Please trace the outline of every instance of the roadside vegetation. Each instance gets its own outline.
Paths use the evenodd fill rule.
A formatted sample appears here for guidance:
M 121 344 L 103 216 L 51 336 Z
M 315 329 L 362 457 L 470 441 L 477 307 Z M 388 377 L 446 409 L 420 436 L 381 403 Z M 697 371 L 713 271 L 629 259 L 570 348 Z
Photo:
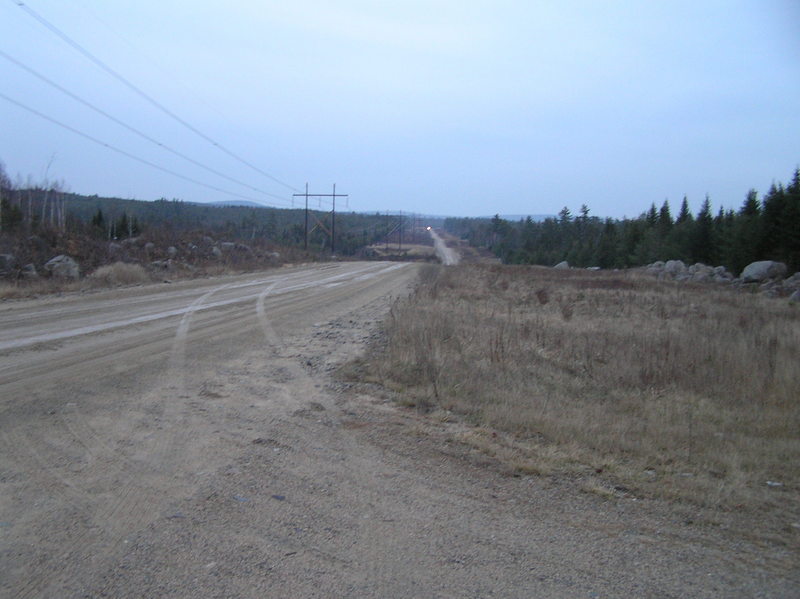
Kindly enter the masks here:
M 800 486 L 800 369 L 796 360 L 800 339 L 800 310 L 787 302 L 722 288 L 660 281 L 633 271 L 562 270 L 523 266 L 469 265 L 446 268 L 426 265 L 415 293 L 394 306 L 386 325 L 386 346 L 356 368 L 363 379 L 395 391 L 400 401 L 442 420 L 454 420 L 469 425 L 462 428 L 457 439 L 493 456 L 518 473 L 575 475 L 587 491 L 614 496 L 627 493 L 685 501 L 728 510 L 763 510 L 780 514 L 786 527 L 800 520 L 797 491 Z
M 63 182 L 46 180 L 35 184 L 32 180 L 12 182 L 0 161 L 0 300 L 107 286 L 133 285 L 153 281 L 260 270 L 285 264 L 334 259 L 427 259 L 427 235 L 410 215 L 338 212 L 334 228 L 330 210 L 309 210 L 307 222 L 305 210 L 252 205 L 214 205 L 171 200 L 141 201 L 70 194 Z M 50 261 L 61 262 L 57 269 Z

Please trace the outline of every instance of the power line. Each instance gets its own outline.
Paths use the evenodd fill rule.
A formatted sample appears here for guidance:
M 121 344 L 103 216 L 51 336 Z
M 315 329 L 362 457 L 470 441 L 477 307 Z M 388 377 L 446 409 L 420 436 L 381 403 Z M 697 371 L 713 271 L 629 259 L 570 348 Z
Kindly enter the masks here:
M 96 138 L 44 114 L 13 99 L 0 92 L 0 98 L 73 133 L 136 161 L 179 178 L 201 186 L 210 189 L 235 197 L 263 204 L 261 200 L 214 186 L 184 175 L 139 157 Z M 281 200 L 285 203 L 289 204 L 289 200 Z
M 237 155 L 183 119 L 129 81 L 116 71 L 107 65 L 78 43 L 73 40 L 62 31 L 20 0 L 10 0 L 45 27 L 97 66 L 168 116 L 211 144 L 219 150 L 271 180 L 293 191 L 298 191 L 296 188 L 284 182 Z
M 78 102 L 100 114 L 106 118 L 150 142 L 175 155 L 195 165 L 227 180 L 238 184 L 265 195 L 282 200 L 282 197 L 253 186 L 227 175 L 192 158 L 172 148 L 124 122 L 68 90 L 67 89 L 0 50 L 0 57 L 4 58 Z
M 197 93 L 197 89 L 194 89 L 179 78 L 175 72 L 171 72 L 167 69 L 158 61 L 154 59 L 152 55 L 144 51 L 141 46 L 131 41 L 128 37 L 124 35 L 110 23 L 101 17 L 86 3 L 91 0 L 77 0 L 82 6 L 82 10 L 96 20 L 107 32 L 116 37 L 129 48 L 128 49 L 142 57 L 148 62 L 149 68 L 157 70 L 163 75 L 168 78 L 173 85 L 180 87 L 185 95 L 192 96 L 194 101 L 202 104 L 208 109 L 214 112 L 222 119 L 226 119 L 227 115 L 222 112 L 218 107 L 213 105 Z

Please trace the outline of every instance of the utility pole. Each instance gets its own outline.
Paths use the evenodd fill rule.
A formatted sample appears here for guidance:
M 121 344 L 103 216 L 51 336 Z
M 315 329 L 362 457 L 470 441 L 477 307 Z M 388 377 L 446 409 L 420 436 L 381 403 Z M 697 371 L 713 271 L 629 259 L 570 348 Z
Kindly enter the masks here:
M 400 210 L 399 231 L 398 250 L 401 251 L 402 249 L 403 223 L 403 214 Z
M 333 200 L 332 219 L 331 234 L 331 253 L 335 253 L 335 206 L 336 198 L 349 197 L 349 194 L 336 194 L 336 183 L 333 184 L 333 194 L 308 194 L 308 183 L 306 183 L 305 193 L 293 194 L 293 197 L 301 196 L 305 198 L 305 218 L 304 241 L 304 247 L 306 251 L 308 248 L 308 218 L 309 214 L 308 209 L 308 198 L 311 197 L 321 198 L 326 197 L 331 197 Z
M 304 251 L 308 251 L 308 184 L 306 181 L 305 188 L 305 203 L 304 226 Z
M 331 238 L 331 254 L 334 255 L 335 253 L 335 217 L 336 195 L 336 186 L 334 182 L 333 186 L 332 201 L 332 215 Z

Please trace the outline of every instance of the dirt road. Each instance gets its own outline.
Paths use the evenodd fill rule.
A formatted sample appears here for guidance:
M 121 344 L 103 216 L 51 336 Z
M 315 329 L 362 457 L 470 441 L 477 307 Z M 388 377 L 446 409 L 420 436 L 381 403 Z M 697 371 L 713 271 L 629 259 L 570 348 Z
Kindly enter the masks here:
M 721 530 L 693 525 L 691 512 L 634 499 L 613 502 L 577 492 L 569 481 L 511 476 L 454 442 L 447 424 L 433 424 L 370 393 L 331 380 L 330 370 L 363 350 L 395 297 L 406 292 L 416 273 L 413 265 L 379 263 L 342 263 L 280 270 L 261 274 L 181 283 L 0 305 L 0 597 L 680 597 L 789 596 L 797 591 L 797 578 L 789 575 L 791 555 L 730 538 Z
M 448 247 L 442 238 L 437 234 L 435 230 L 431 228 L 429 232 L 434 242 L 434 246 L 436 254 L 440 261 L 444 265 L 454 265 L 459 263 L 459 255 L 457 251 Z

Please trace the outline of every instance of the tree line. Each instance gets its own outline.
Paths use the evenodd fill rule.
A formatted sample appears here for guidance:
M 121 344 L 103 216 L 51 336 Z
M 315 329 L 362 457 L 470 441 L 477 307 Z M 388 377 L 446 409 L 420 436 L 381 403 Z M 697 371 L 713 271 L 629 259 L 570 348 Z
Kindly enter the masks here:
M 10 236 L 51 235 L 77 235 L 99 240 L 117 240 L 144 235 L 158 235 L 161 239 L 191 233 L 200 233 L 245 243 L 258 240 L 279 246 L 305 248 L 305 211 L 301 209 L 284 209 L 268 207 L 204 204 L 164 198 L 154 201 L 144 201 L 81 195 L 67 192 L 63 183 L 37 183 L 13 184 L 0 163 L 0 235 Z M 384 241 L 397 227 L 397 220 L 403 217 L 337 211 L 335 229 L 335 253 L 342 255 L 353 255 L 366 246 Z M 332 215 L 329 211 L 309 210 L 308 250 L 312 252 L 332 252 Z
M 800 169 L 796 169 L 789 184 L 773 184 L 762 199 L 751 188 L 738 210 L 720 208 L 714 214 L 710 198 L 706 197 L 695 215 L 689 209 L 688 199 L 684 197 L 675 217 L 667 200 L 658 209 L 653 202 L 648 210 L 636 218 L 613 219 L 590 216 L 588 205 L 583 204 L 576 216 L 565 206 L 557 216 L 536 222 L 529 217 L 518 221 L 507 221 L 496 215 L 493 219 L 448 218 L 444 224 L 446 230 L 465 239 L 473 246 L 490 248 L 504 263 L 551 265 L 566 260 L 570 265 L 582 267 L 621 268 L 645 265 L 660 260 L 680 259 L 685 262 L 724 266 L 737 275 L 750 261 L 775 260 L 786 263 L 791 272 L 800 270 Z

